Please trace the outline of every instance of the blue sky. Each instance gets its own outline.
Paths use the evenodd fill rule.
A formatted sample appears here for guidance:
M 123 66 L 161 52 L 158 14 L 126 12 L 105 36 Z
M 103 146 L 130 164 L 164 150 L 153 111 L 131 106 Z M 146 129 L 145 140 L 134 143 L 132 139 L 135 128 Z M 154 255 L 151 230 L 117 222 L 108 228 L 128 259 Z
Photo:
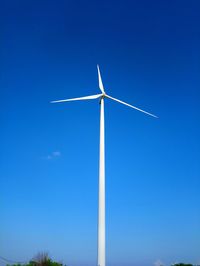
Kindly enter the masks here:
M 107 220 L 107 266 L 142 266 L 153 265 L 159 260 L 166 265 L 179 261 L 195 263 L 200 263 L 199 247 L 200 243 L 200 195 L 199 141 L 200 55 L 200 1 L 126 1 L 26 1 L 0 0 L 0 11 L 1 38 L 0 49 L 1 136 L 0 171 L 0 214 L 1 242 L 0 255 L 13 260 L 22 261 L 28 260 L 39 251 L 45 250 L 55 259 L 72 266 L 96 265 L 97 245 L 97 201 L 98 181 L 99 101 L 81 102 L 56 105 L 49 104 L 51 100 L 81 96 L 99 93 L 98 86 L 96 64 L 100 65 L 103 81 L 108 94 L 158 115 L 160 119 L 154 119 L 117 103 L 105 100 L 106 125 L 106 188 Z

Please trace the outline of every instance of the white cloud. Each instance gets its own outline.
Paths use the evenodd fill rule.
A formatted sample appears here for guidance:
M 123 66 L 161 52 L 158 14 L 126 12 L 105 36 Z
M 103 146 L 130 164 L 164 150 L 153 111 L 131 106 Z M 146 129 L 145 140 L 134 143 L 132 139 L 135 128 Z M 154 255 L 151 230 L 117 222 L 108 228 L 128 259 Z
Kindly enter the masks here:
M 61 156 L 61 152 L 59 151 L 54 151 L 53 153 L 52 151 L 52 156 L 57 157 Z
M 61 152 L 59 151 L 54 151 L 52 152 L 48 155 L 44 157 L 43 158 L 47 160 L 51 160 L 61 156 Z
M 159 259 L 158 259 L 154 262 L 154 266 L 161 266 L 162 265 L 163 266 L 165 264 Z

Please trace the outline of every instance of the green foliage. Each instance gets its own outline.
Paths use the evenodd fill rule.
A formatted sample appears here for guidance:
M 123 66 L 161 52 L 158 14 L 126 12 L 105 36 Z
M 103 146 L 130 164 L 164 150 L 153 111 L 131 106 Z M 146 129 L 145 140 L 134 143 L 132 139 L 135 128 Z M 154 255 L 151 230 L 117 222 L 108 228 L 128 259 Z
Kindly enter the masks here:
M 48 255 L 49 254 L 42 252 L 44 253 L 38 253 L 30 262 L 23 264 L 18 263 L 16 264 L 7 264 L 7 266 L 63 266 L 63 264 L 61 263 L 56 262 L 51 259 Z
M 173 264 L 173 266 L 194 266 L 192 264 L 188 263 L 181 263 L 183 262 L 179 263 Z

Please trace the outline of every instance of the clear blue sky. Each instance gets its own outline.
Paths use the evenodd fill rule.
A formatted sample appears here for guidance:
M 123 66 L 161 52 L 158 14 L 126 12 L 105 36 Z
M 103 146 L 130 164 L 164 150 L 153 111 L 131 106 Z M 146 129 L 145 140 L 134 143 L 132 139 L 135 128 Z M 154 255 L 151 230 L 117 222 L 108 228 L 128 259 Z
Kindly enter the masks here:
M 106 117 L 106 175 L 107 231 L 107 266 L 142 266 L 153 265 L 158 259 L 166 265 L 178 261 L 200 263 L 200 192 L 199 142 L 200 86 L 200 4 L 198 0 L 194 1 L 177 0 L 151 1 L 74 1 L 0 0 L 0 30 L 1 34 L 0 49 L 1 143 L 0 164 L 0 255 L 13 260 L 28 260 L 39 251 L 46 250 L 54 259 L 62 261 L 70 266 L 96 266 L 97 244 L 97 202 L 98 180 L 99 112 L 99 101 L 81 102 L 56 105 L 49 104 L 51 100 L 81 96 L 99 93 L 98 86 L 96 64 L 100 65 L 103 81 L 108 94 L 158 115 L 158 120 L 106 99 L 105 107 Z

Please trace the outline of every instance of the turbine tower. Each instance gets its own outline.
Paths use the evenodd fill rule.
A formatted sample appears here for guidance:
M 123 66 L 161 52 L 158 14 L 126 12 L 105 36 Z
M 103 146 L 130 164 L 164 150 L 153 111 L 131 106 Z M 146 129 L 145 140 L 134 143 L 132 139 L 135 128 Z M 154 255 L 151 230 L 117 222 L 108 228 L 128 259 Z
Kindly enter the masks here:
M 100 129 L 99 164 L 99 183 L 98 206 L 98 262 L 97 266 L 104 266 L 106 265 L 105 258 L 105 130 L 104 107 L 104 99 L 107 98 L 120 103 L 127 106 L 144 113 L 150 116 L 157 118 L 158 117 L 154 115 L 141 109 L 110 96 L 107 94 L 105 92 L 101 76 L 100 70 L 98 64 L 97 66 L 98 76 L 99 88 L 101 92 L 100 94 L 76 98 L 59 100 L 53 101 L 50 103 L 59 103 L 72 101 L 87 100 L 100 99 Z

